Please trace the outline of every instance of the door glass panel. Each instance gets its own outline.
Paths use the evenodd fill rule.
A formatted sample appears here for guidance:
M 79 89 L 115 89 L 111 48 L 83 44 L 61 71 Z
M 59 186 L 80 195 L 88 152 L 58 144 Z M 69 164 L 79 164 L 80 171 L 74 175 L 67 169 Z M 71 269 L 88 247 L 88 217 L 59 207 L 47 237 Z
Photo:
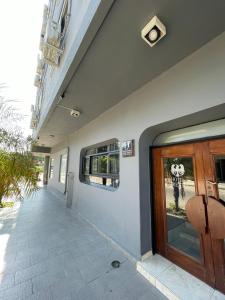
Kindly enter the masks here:
M 200 245 L 199 236 L 198 232 L 194 229 L 192 225 L 188 220 L 186 214 L 185 206 L 188 200 L 192 197 L 196 195 L 195 181 L 194 177 L 193 162 L 191 157 L 181 157 L 177 158 L 164 158 L 164 167 L 165 189 L 166 202 L 167 222 L 167 230 L 168 244 L 198 260 L 201 258 L 200 253 Z
M 216 156 L 215 159 L 216 178 L 216 180 L 218 189 L 218 193 L 219 199 L 223 201 L 225 204 L 225 156 Z M 224 252 L 225 252 L 225 239 L 224 241 Z M 225 257 L 225 253 L 224 253 L 224 257 Z M 225 269 L 225 264 L 224 267 Z
M 224 201 L 225 203 L 225 156 L 217 156 L 215 157 L 216 175 L 216 181 L 217 183 L 219 196 L 220 200 Z

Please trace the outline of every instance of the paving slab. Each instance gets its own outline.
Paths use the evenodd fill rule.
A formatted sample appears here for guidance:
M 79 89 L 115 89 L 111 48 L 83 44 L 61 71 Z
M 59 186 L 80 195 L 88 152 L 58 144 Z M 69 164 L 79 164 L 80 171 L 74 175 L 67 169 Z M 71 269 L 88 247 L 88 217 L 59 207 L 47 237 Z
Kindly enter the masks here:
M 0 209 L 0 300 L 7 300 L 95 300 L 107 299 L 123 300 L 144 300 L 167 299 L 152 286 L 141 276 L 137 273 L 135 263 L 129 260 L 122 251 L 101 235 L 77 213 L 66 208 L 65 198 L 58 193 L 53 194 L 44 187 L 32 197 L 25 200 L 11 209 Z M 111 263 L 114 259 L 121 262 L 120 268 L 116 269 L 112 268 Z
M 170 300 L 221 300 L 225 300 L 225 296 L 205 283 L 179 267 L 158 254 L 150 257 L 143 261 L 137 262 L 137 269 L 139 273 L 143 275 L 146 279 Z

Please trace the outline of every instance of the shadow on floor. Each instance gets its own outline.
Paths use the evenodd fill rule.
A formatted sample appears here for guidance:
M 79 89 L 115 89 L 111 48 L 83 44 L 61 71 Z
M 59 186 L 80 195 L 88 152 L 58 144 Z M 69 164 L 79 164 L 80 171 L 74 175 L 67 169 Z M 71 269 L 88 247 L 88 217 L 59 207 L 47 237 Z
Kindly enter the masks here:
M 166 299 L 161 294 L 136 272 L 135 265 L 126 258 L 121 251 L 113 247 L 111 243 L 103 237 L 92 227 L 76 214 L 65 207 L 65 202 L 56 197 L 45 188 L 44 188 L 32 197 L 24 201 L 21 205 L 8 210 L 0 211 L 0 300 L 22 300 L 81 299 L 89 300 L 106 299 L 142 300 L 149 299 Z M 111 262 L 116 259 L 120 261 L 121 265 L 119 269 L 112 269 Z

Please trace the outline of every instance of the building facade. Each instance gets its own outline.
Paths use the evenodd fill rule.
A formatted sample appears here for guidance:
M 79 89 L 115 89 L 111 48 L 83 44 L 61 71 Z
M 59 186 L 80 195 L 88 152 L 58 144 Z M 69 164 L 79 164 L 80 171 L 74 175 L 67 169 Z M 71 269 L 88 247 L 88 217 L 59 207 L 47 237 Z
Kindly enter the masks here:
M 40 46 L 40 54 L 35 81 L 37 88 L 37 101 L 33 111 L 32 121 L 33 135 L 37 140 L 39 147 L 51 149 L 46 165 L 46 179 L 48 186 L 67 196 L 68 206 L 80 214 L 138 261 L 142 256 L 158 253 L 225 293 L 225 260 L 224 256 L 225 220 L 224 206 L 225 196 L 225 90 L 224 80 L 225 76 L 225 36 L 224 1 L 172 1 L 98 0 L 51 0 L 44 10 Z M 142 30 L 156 15 L 161 23 L 149 23 L 160 37 L 152 47 L 141 36 Z

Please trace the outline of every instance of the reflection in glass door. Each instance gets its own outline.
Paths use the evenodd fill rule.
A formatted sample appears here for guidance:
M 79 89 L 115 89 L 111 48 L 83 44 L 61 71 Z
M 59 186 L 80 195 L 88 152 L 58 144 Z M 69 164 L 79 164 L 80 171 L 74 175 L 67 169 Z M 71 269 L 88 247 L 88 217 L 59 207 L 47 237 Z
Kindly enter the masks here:
M 188 220 L 185 207 L 188 200 L 196 195 L 196 191 L 194 175 L 193 162 L 192 157 L 175 157 L 171 158 L 164 158 L 164 170 L 165 192 L 166 203 L 167 225 L 167 241 L 169 245 L 197 260 L 201 259 L 200 245 L 199 234 Z
M 218 192 L 218 200 L 225 204 L 225 155 L 222 156 L 215 156 L 214 158 L 215 164 L 216 180 Z M 224 258 L 225 256 L 225 238 L 223 243 L 224 247 Z M 224 270 L 225 268 L 225 260 L 224 262 Z
M 225 203 L 225 155 L 223 156 L 215 156 L 215 162 L 216 176 L 216 180 L 218 188 L 219 199 Z

